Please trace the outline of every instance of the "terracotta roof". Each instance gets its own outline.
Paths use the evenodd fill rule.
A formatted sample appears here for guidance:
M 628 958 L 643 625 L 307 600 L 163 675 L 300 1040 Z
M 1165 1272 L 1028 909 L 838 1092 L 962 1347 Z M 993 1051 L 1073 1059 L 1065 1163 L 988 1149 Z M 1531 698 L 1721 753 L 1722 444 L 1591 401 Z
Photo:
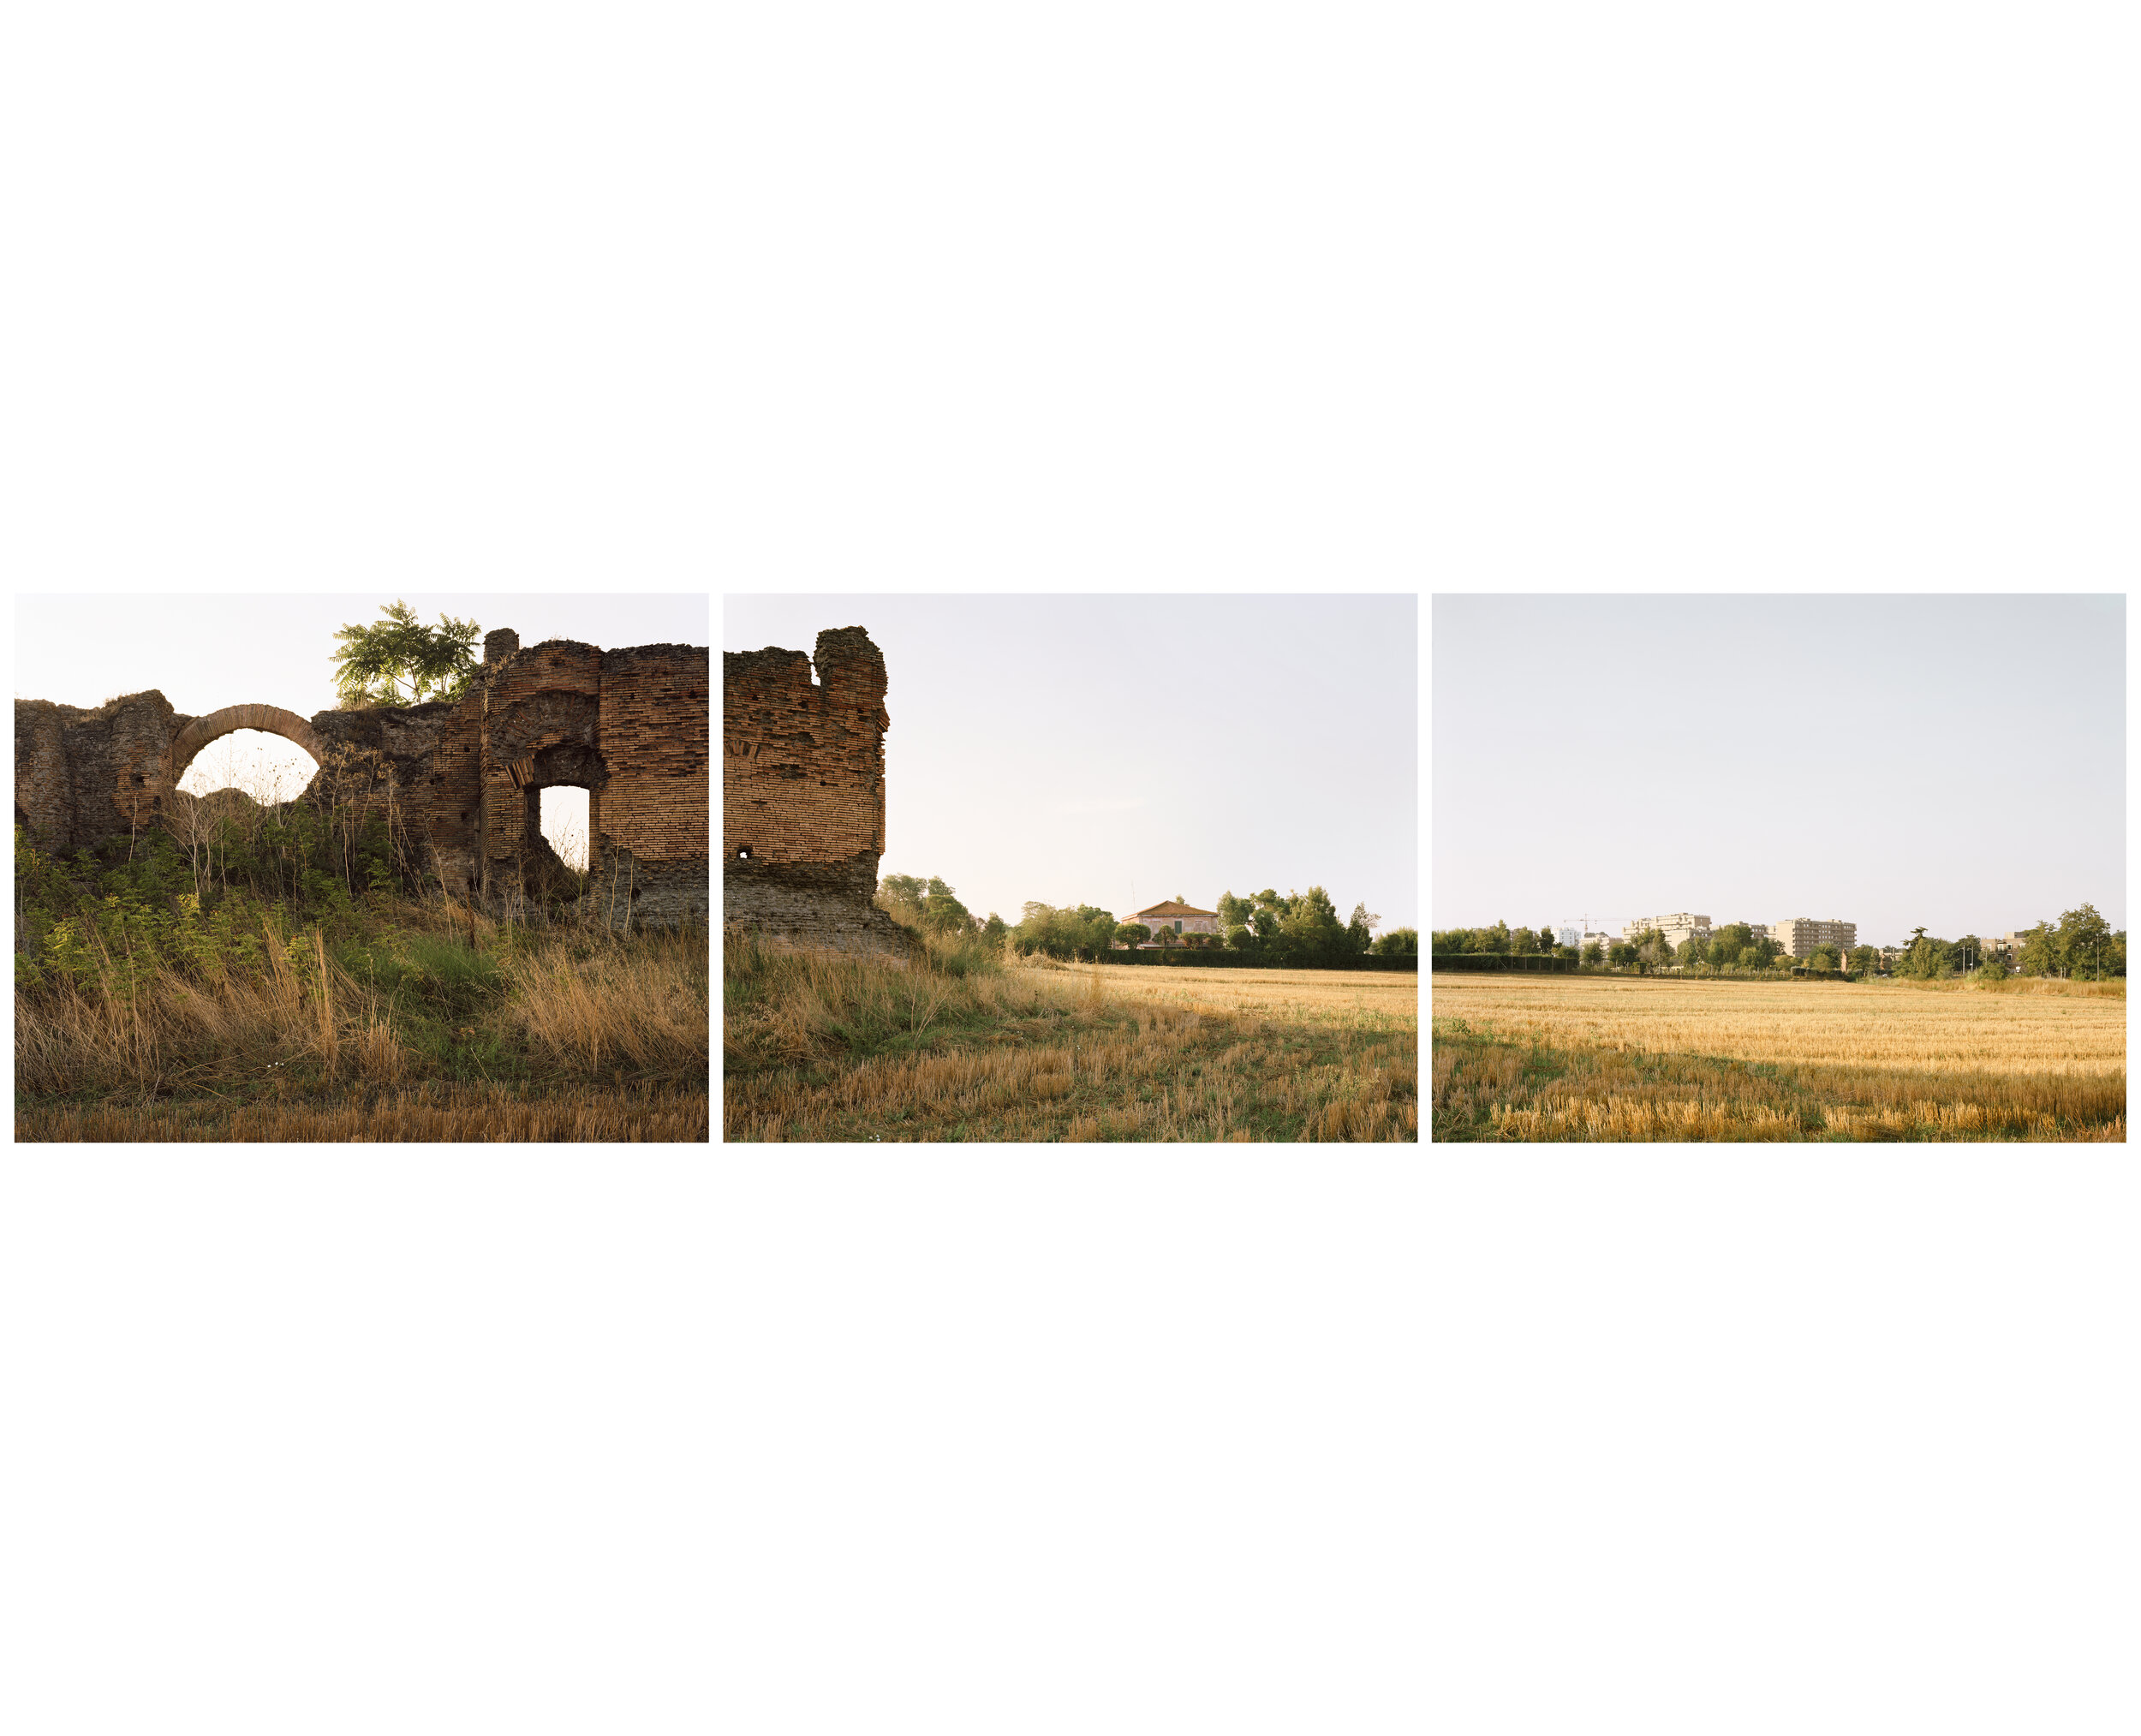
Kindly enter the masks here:
M 1188 904 L 1170 900 L 1161 903 L 1135 913 L 1135 917 L 1154 916 L 1216 916 L 1216 912 L 1199 909 Z

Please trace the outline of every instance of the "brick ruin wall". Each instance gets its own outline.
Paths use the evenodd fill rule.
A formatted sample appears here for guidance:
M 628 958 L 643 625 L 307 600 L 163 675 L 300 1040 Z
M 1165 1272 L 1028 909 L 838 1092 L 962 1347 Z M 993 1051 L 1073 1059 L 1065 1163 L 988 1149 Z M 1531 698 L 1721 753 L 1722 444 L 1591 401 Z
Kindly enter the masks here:
M 792 944 L 899 957 L 909 953 L 908 934 L 873 904 L 885 841 L 886 669 L 881 653 L 860 626 L 820 631 L 813 657 L 780 648 L 724 654 L 723 921 Z
M 65 853 L 180 820 L 185 796 L 175 788 L 200 747 L 236 727 L 267 728 L 300 743 L 322 763 L 302 800 L 377 803 L 409 841 L 430 881 L 453 896 L 494 905 L 510 891 L 562 885 L 563 867 L 540 832 L 541 789 L 570 784 L 588 790 L 589 901 L 612 926 L 670 926 L 708 916 L 709 647 L 659 644 L 608 651 L 573 641 L 549 641 L 522 651 L 512 632 L 490 633 L 476 689 L 459 703 L 327 711 L 306 720 L 270 707 L 241 706 L 198 719 L 176 713 L 159 691 L 133 695 L 91 710 L 35 701 L 16 701 L 16 816 L 43 849 Z

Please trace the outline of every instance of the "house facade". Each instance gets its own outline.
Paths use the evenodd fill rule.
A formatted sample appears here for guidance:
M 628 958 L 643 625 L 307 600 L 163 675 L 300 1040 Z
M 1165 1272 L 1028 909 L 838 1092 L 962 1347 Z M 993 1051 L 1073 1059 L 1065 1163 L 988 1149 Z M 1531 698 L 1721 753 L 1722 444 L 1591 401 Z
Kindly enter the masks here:
M 1202 910 L 1178 900 L 1168 900 L 1139 911 L 1126 919 L 1130 922 L 1142 924 L 1153 930 L 1156 936 L 1163 928 L 1178 936 L 1188 934 L 1219 934 L 1217 912 Z M 1142 944 L 1149 946 L 1160 944 L 1156 940 Z

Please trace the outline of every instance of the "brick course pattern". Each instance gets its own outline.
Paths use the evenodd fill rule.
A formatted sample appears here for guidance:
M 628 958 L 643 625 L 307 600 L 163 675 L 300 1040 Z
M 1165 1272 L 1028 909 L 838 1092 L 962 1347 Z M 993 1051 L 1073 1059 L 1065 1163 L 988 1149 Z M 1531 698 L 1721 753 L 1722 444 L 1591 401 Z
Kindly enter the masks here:
M 813 657 L 778 647 L 724 654 L 723 920 L 790 943 L 904 957 L 910 948 L 907 934 L 872 904 L 885 843 L 885 756 L 886 674 L 882 654 L 861 626 L 820 631 Z
M 305 800 L 388 805 L 426 871 L 447 893 L 486 903 L 563 868 L 540 832 L 540 790 L 570 784 L 589 790 L 590 897 L 615 924 L 667 926 L 708 917 L 709 647 L 655 645 L 608 651 L 576 641 L 548 641 L 523 651 L 510 629 L 488 634 L 477 689 L 460 702 L 324 712 L 307 720 L 269 705 L 238 705 L 200 719 L 182 716 L 155 690 L 113 701 L 92 711 L 39 701 L 16 701 L 16 819 L 45 850 L 67 852 L 163 821 L 178 782 L 201 747 L 236 728 L 263 729 L 295 741 L 321 763 Z

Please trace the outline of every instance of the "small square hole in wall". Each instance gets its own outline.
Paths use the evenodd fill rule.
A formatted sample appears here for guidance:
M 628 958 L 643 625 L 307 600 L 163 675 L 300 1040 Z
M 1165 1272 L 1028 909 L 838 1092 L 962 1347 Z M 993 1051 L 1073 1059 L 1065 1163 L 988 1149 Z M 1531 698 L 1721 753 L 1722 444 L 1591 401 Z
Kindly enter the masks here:
M 738 860 L 747 860 L 753 859 L 754 854 L 750 847 L 747 845 L 738 846 L 737 853 Z

